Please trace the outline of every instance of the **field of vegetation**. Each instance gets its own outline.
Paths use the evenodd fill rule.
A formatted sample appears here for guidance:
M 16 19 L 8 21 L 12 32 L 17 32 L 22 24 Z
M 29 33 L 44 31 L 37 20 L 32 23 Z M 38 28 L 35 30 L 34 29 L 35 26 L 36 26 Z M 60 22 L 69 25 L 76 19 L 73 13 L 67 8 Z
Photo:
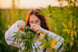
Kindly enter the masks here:
M 76 7 L 53 7 L 49 6 L 48 8 L 41 8 L 41 11 L 44 13 L 40 13 L 46 17 L 47 23 L 50 29 L 50 31 L 51 31 L 63 37 L 64 39 L 64 52 L 77 52 L 78 48 L 78 8 Z M 9 27 L 13 24 L 18 20 L 24 20 L 25 22 L 26 15 L 29 10 L 32 10 L 30 9 L 0 9 L 0 52 L 18 52 L 18 48 L 13 47 L 6 44 L 5 39 L 4 40 L 5 33 Z

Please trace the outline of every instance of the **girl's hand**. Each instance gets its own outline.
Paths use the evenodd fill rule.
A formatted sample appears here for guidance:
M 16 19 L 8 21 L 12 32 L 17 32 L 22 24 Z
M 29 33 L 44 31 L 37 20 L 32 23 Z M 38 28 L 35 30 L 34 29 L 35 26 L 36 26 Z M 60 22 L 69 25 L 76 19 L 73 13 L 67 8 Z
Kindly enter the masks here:
M 32 30 L 37 33 L 40 33 L 42 28 L 38 25 L 34 24 L 31 26 L 31 30 Z
M 20 29 L 23 28 L 25 24 L 25 22 L 23 21 L 18 21 L 16 22 L 17 24 L 17 29 L 18 27 L 19 31 L 23 31 Z

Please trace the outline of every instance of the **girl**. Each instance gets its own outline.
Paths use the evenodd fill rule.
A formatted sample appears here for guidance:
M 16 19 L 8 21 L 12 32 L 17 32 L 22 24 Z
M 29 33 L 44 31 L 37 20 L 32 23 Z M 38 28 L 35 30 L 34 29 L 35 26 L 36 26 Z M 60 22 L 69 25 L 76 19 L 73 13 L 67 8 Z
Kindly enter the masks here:
M 57 51 L 59 47 L 63 44 L 64 40 L 61 36 L 59 36 L 56 34 L 52 32 L 50 32 L 48 27 L 46 23 L 46 20 L 44 16 L 39 14 L 39 12 L 42 12 L 38 9 L 34 9 L 36 10 L 32 10 L 27 14 L 26 19 L 26 21 L 25 22 L 21 20 L 18 21 L 9 28 L 5 34 L 5 39 L 8 45 L 12 45 L 12 46 L 20 48 L 18 47 L 22 47 L 22 49 L 26 47 L 22 46 L 24 44 L 22 43 L 18 44 L 15 42 L 13 42 L 14 38 L 12 36 L 16 35 L 15 34 L 14 32 L 16 32 L 20 31 L 22 33 L 24 32 L 20 29 L 23 28 L 25 24 L 25 26 L 30 26 L 32 32 L 36 33 L 40 35 L 40 38 L 43 38 L 44 34 L 42 33 L 47 33 L 50 38 L 51 36 L 54 40 L 58 41 L 59 40 L 59 42 L 57 42 L 55 46 L 54 47 L 55 51 Z M 41 42 L 35 42 L 34 45 L 35 43 L 36 47 L 40 47 Z M 44 50 L 39 49 L 38 52 L 47 52 L 47 50 L 44 49 Z M 33 48 L 32 52 L 35 52 L 34 47 Z M 50 51 L 48 51 L 48 52 L 49 52 Z

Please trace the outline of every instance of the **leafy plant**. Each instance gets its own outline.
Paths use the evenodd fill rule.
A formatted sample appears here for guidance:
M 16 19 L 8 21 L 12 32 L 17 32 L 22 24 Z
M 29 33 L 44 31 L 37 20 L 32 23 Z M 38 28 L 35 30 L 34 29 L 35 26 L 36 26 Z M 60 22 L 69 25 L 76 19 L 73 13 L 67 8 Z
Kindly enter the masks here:
M 34 43 L 37 41 L 41 42 L 40 46 L 42 47 L 40 48 L 38 48 L 43 50 L 46 49 L 52 50 L 49 52 L 52 52 L 54 49 L 54 47 L 57 42 L 57 41 L 52 39 L 52 37 L 48 37 L 48 36 L 49 35 L 44 33 L 44 37 L 40 39 L 39 35 L 40 37 L 40 35 L 35 34 L 32 32 L 31 31 L 30 27 L 24 27 L 26 28 L 22 28 L 23 32 L 24 33 L 18 32 L 14 32 L 17 34 L 13 36 L 14 38 L 14 42 L 15 40 L 18 44 L 23 43 L 22 47 L 18 48 L 20 49 L 20 51 L 26 52 L 24 51 L 31 52 L 33 49 L 33 45 L 35 47 L 35 51 L 38 52 L 37 50 L 39 49 L 37 48 L 36 47 Z M 38 38 L 40 40 L 35 40 L 35 38 Z M 22 51 L 23 46 L 24 48 Z
M 22 45 L 26 48 L 23 49 L 23 52 L 28 51 L 26 52 L 31 52 L 33 48 L 32 45 L 35 47 L 36 50 L 35 44 L 34 46 L 35 38 L 36 37 L 38 37 L 38 35 L 33 33 L 33 31 L 32 33 L 30 27 L 24 27 L 26 28 L 22 28 L 23 32 L 24 33 L 18 32 L 14 32 L 17 34 L 13 36 L 14 38 L 14 42 L 15 40 L 18 44 L 23 43 L 25 45 Z M 22 47 L 20 47 L 20 50 L 22 50 Z

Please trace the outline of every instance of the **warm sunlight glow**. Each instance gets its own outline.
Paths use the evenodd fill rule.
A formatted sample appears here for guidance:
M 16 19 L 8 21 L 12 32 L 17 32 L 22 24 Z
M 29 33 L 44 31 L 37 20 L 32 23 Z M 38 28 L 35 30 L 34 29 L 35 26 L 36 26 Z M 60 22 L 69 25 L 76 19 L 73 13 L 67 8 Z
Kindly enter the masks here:
M 36 8 L 43 7 L 44 8 L 48 6 L 48 5 L 55 6 L 60 6 L 59 2 L 56 0 L 15 0 L 15 4 L 17 8 Z M 0 0 L 0 8 L 12 8 L 12 0 Z M 67 6 L 68 3 L 67 2 L 63 2 L 62 5 L 63 6 Z

